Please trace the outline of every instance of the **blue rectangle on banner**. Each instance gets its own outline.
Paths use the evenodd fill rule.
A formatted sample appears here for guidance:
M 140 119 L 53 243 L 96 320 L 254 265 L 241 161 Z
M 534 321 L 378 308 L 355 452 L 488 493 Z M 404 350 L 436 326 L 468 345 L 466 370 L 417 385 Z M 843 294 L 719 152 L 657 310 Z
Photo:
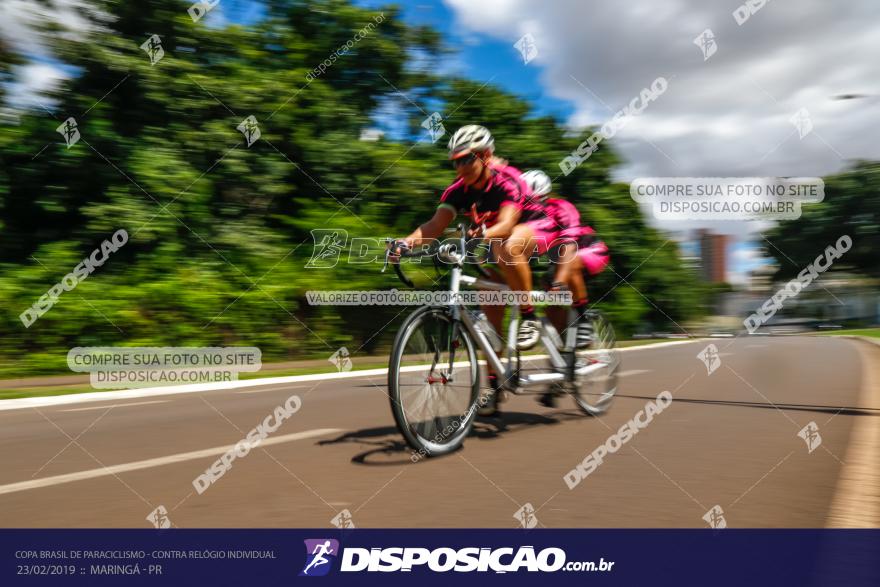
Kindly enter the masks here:
M 0 585 L 240 585 L 257 580 L 275 585 L 306 584 L 314 580 L 326 585 L 382 581 L 382 585 L 422 583 L 437 584 L 454 580 L 458 584 L 530 584 L 543 579 L 558 584 L 624 585 L 746 585 L 750 587 L 792 585 L 800 587 L 836 585 L 851 587 L 880 585 L 880 530 L 621 530 L 468 530 L 369 530 L 365 529 L 263 530 L 26 530 L 0 530 Z

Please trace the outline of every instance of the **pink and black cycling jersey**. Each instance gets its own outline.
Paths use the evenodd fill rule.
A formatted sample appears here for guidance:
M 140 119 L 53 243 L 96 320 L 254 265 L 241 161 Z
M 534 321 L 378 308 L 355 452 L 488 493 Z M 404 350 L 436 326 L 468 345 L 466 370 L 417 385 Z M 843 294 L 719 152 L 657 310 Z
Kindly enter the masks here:
M 573 204 L 563 199 L 552 198 L 544 201 L 544 208 L 548 218 L 552 219 L 555 225 L 556 238 L 561 242 L 578 242 L 582 236 L 593 234 L 592 228 L 581 226 L 581 221 L 579 212 Z
M 575 206 L 566 200 L 558 199 L 548 199 L 544 204 L 548 219 L 552 220 L 557 235 L 553 245 L 559 245 L 565 242 L 575 242 L 578 247 L 578 257 L 584 270 L 591 276 L 601 273 L 609 263 L 610 259 L 606 244 L 600 240 L 596 240 L 595 231 L 590 227 L 581 225 L 580 215 Z
M 473 223 L 478 225 L 484 224 L 489 228 L 497 222 L 500 211 L 503 206 L 514 206 L 521 211 L 520 223 L 546 217 L 542 205 L 532 195 L 528 187 L 520 177 L 521 173 L 515 167 L 495 165 L 490 167 L 491 175 L 487 183 L 481 190 L 468 186 L 460 179 L 455 182 L 446 189 L 441 198 L 441 206 L 449 206 L 457 212 L 470 217 Z

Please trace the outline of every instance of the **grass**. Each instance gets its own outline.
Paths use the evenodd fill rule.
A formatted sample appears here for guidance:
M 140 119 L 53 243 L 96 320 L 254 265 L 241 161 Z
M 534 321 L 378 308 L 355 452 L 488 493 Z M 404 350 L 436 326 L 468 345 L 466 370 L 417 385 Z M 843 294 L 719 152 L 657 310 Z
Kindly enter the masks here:
M 880 338 L 880 328 L 865 328 L 861 329 L 846 329 L 834 330 L 816 333 L 820 335 L 841 335 L 864 336 L 874 338 Z
M 113 390 L 97 389 L 81 385 L 73 385 L 30 387 L 24 387 L 12 389 L 0 389 L 0 400 L 30 397 L 40 397 L 73 394 L 93 392 L 109 392 L 121 390 Z M 334 366 L 328 364 L 328 367 L 309 367 L 285 369 L 239 374 L 239 380 L 280 377 L 298 375 L 306 375 L 337 372 Z M 387 366 L 387 361 L 380 362 L 360 363 L 352 366 L 352 371 L 371 369 Z
M 30 388 L 26 387 L 4 390 L 0 390 L 0 401 L 9 399 L 52 396 L 74 394 L 93 392 L 111 392 L 115 390 L 103 390 L 97 389 L 87 386 L 75 385 L 77 386 L 64 386 L 36 387 Z
M 0 400 L 35 397 L 43 397 L 94 392 L 112 392 L 117 390 L 100 390 L 87 385 L 76 384 L 74 385 L 64 385 L 25 387 L 10 389 L 0 389 Z M 337 371 L 333 365 L 328 362 L 327 366 L 316 366 L 262 371 L 253 373 L 241 373 L 238 380 L 242 380 L 328 373 L 333 373 Z M 370 357 L 367 361 L 357 360 L 353 361 L 352 371 L 356 371 L 388 367 L 387 358 L 378 358 Z M 646 339 L 644 340 L 618 341 L 618 347 L 623 348 L 647 345 L 670 341 L 666 339 Z M 876 332 L 873 336 L 880 336 L 880 330 L 875 328 Z M 112 400 L 112 395 L 107 397 Z

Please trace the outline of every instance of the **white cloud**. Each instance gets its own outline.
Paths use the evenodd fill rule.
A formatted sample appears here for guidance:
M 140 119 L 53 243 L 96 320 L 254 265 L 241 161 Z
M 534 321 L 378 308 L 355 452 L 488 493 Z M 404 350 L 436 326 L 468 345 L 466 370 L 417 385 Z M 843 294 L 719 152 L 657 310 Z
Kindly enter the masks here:
M 86 18 L 86 14 L 96 19 L 100 14 L 94 6 L 85 0 L 49 0 L 43 3 L 39 3 L 32 0 L 4 0 L 0 5 L 0 39 L 20 53 L 33 57 L 48 57 L 49 53 L 39 28 L 49 23 L 61 25 L 60 35 L 70 38 L 78 38 L 93 28 L 95 22 L 90 18 Z
M 55 89 L 62 80 L 68 77 L 60 68 L 47 63 L 31 63 L 16 68 L 16 82 L 10 85 L 7 101 L 11 106 L 16 108 L 39 107 L 41 103 L 46 107 L 51 107 L 51 101 L 44 97 L 46 93 Z
M 567 124 L 577 127 L 603 123 L 661 74 L 669 80 L 669 89 L 610 141 L 626 160 L 618 179 L 628 180 L 642 176 L 821 176 L 838 171 L 854 158 L 880 159 L 880 108 L 880 8 L 874 0 L 839 3 L 816 0 L 767 4 L 740 27 L 731 14 L 738 4 L 684 0 L 632 0 L 617 3 L 564 0 L 536 4 L 527 0 L 446 0 L 458 19 L 457 26 L 513 43 L 526 31 L 534 35 L 540 56 L 528 66 L 542 67 L 541 82 L 549 95 L 571 101 L 576 107 Z M 704 226 L 741 237 L 767 227 L 767 223 L 680 223 L 652 223 L 670 230 Z M 707 62 L 692 40 L 707 27 L 713 30 L 719 48 Z M 802 107 L 810 112 L 814 131 L 801 139 L 789 118 Z M 841 93 L 869 94 L 869 98 L 840 102 L 830 98 Z
M 771 258 L 766 257 L 760 242 L 756 243 L 747 241 L 747 242 L 736 243 L 728 248 L 728 265 L 727 277 L 729 282 L 740 284 L 747 282 L 750 274 L 757 269 L 773 262 Z
M 32 0 L 3 0 L 0 4 L 0 42 L 25 58 L 29 62 L 14 68 L 14 82 L 9 85 L 6 99 L 11 108 L 22 108 L 51 107 L 53 102 L 44 95 L 56 88 L 60 82 L 70 76 L 71 67 L 65 71 L 62 64 L 55 59 L 46 43 L 44 28 L 51 24 L 58 28 L 51 35 L 70 40 L 82 40 L 85 35 L 99 27 L 110 17 L 87 0 L 49 0 L 39 3 Z
M 746 262 L 761 258 L 760 252 L 757 248 L 743 247 L 737 247 L 730 256 L 732 260 L 740 262 Z

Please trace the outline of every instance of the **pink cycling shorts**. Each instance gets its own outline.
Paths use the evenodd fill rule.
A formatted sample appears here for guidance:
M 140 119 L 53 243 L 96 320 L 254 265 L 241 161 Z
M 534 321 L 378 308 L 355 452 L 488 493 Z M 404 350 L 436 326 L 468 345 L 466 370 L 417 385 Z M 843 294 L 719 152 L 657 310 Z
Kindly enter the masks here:
M 560 232 L 554 219 L 547 217 L 539 219 L 524 222 L 532 231 L 535 242 L 537 246 L 535 254 L 539 256 L 545 254 L 556 239 L 560 237 Z
M 596 241 L 587 246 L 579 247 L 578 254 L 584 269 L 592 276 L 596 275 L 602 271 L 608 264 L 610 259 L 607 246 L 601 241 Z

